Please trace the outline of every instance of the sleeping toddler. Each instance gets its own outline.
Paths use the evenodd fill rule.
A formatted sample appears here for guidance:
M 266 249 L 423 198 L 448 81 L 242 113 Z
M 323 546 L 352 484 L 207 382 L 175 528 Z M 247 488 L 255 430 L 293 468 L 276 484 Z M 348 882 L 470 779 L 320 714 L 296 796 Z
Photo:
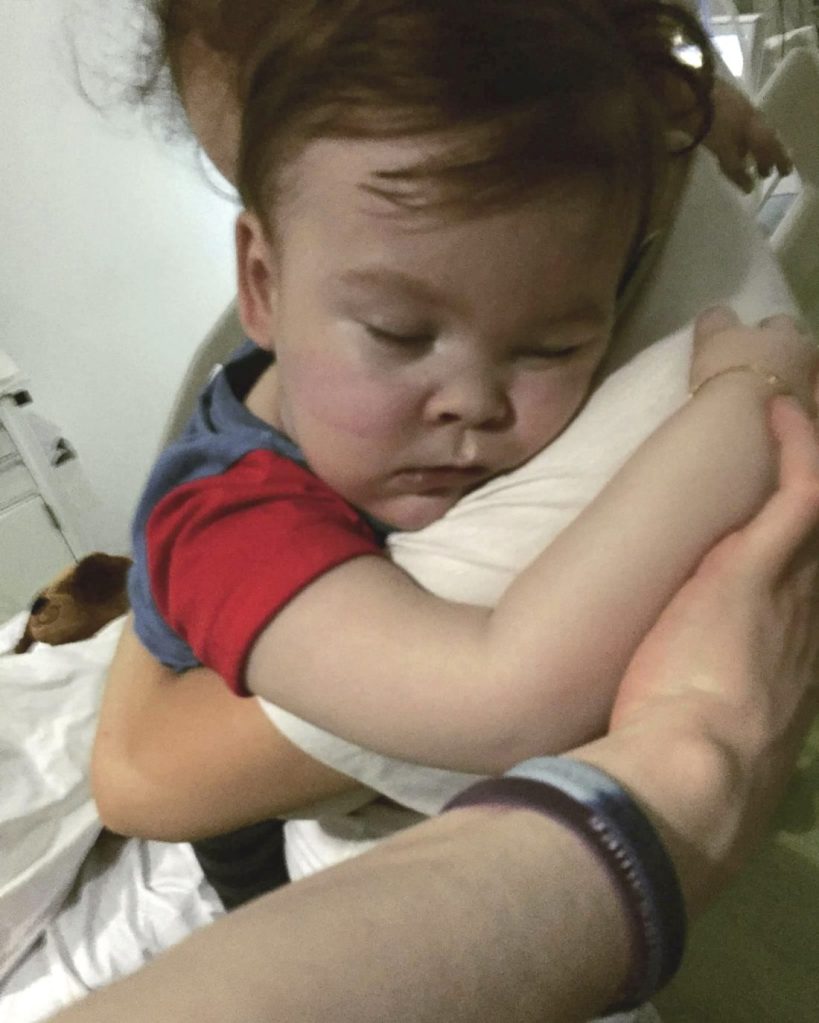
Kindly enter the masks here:
M 679 32 L 704 46 L 696 24 L 671 5 L 631 2 L 378 2 L 348 4 L 213 4 L 197 33 L 230 53 L 242 122 L 236 178 L 245 207 L 236 226 L 240 313 L 250 341 L 207 387 L 189 427 L 158 461 L 137 514 L 132 592 L 137 635 L 154 656 L 177 672 L 206 664 L 241 695 L 258 695 L 349 740 L 385 754 L 464 772 L 495 773 L 534 753 L 558 752 L 604 732 L 613 693 L 631 654 L 671 596 L 714 542 L 753 513 L 773 484 L 773 446 L 764 415 L 770 395 L 788 390 L 809 406 L 814 352 L 793 324 L 778 319 L 750 331 L 722 312 L 701 321 L 691 375 L 695 396 L 648 440 L 581 516 L 509 586 L 493 610 L 441 599 L 414 582 L 383 552 L 389 531 L 421 529 L 489 481 L 500 479 L 560 436 L 588 399 L 608 350 L 619 295 L 644 241 L 668 167 L 665 140 L 671 117 L 662 97 L 688 89 L 692 108 L 708 95 L 700 74 L 674 57 Z M 115 667 L 100 730 L 103 743 L 128 674 L 127 650 Z M 213 792 L 210 834 L 255 818 L 239 805 L 220 806 Z M 238 751 L 227 736 L 225 749 L 207 752 L 228 764 Z M 190 33 L 191 4 L 169 28 Z

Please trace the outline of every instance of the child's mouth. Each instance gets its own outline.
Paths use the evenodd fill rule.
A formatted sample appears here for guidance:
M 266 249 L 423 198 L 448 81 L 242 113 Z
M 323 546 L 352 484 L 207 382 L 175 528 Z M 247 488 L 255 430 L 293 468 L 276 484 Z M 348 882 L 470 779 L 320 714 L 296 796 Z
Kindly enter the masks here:
M 485 466 L 462 467 L 445 465 L 439 466 L 412 468 L 403 470 L 396 474 L 396 481 L 401 486 L 415 491 L 428 492 L 458 490 L 473 486 L 488 476 L 489 472 Z

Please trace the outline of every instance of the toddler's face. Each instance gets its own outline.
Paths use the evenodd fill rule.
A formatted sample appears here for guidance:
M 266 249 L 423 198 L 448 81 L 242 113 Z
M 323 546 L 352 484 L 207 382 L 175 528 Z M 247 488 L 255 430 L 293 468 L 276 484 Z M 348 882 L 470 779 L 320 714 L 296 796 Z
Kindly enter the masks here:
M 447 219 L 440 211 L 408 212 L 362 189 L 376 171 L 415 163 L 420 151 L 413 141 L 321 141 L 311 144 L 291 169 L 294 188 L 277 214 L 278 244 L 269 247 L 254 217 L 243 217 L 238 228 L 241 306 L 246 329 L 257 342 L 276 351 L 277 364 L 248 399 L 251 409 L 298 442 L 313 470 L 349 502 L 402 529 L 418 529 L 443 515 L 460 497 L 488 479 L 520 465 L 556 437 L 579 409 L 610 339 L 618 285 L 635 222 L 635 212 L 609 206 L 601 184 L 556 182 L 524 205 L 470 219 Z

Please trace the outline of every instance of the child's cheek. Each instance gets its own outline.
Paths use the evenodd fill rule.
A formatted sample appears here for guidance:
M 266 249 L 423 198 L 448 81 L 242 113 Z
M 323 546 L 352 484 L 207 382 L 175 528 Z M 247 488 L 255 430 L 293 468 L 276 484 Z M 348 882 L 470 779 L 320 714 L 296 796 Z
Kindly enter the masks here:
M 527 379 L 516 381 L 513 400 L 516 410 L 517 421 L 525 443 L 530 450 L 536 450 L 556 437 L 576 413 L 587 393 L 591 377 L 590 371 L 582 370 L 543 375 L 534 374 Z
M 385 437 L 404 430 L 417 406 L 414 390 L 407 382 L 395 375 L 374 372 L 341 357 L 333 359 L 312 355 L 303 357 L 291 377 L 292 393 L 299 393 L 302 412 L 330 428 L 363 438 Z

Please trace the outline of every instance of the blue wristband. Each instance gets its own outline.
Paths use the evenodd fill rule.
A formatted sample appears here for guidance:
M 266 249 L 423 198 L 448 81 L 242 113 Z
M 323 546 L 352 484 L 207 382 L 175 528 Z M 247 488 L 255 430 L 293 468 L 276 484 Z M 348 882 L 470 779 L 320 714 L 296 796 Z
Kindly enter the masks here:
M 641 1005 L 669 981 L 679 968 L 684 950 L 686 930 L 686 911 L 676 871 L 652 824 L 641 809 L 616 780 L 595 767 L 568 757 L 541 757 L 522 762 L 502 777 L 479 782 L 451 800 L 443 810 L 476 805 L 515 806 L 538 811 L 573 830 L 601 860 L 616 887 L 630 921 L 633 939 L 632 966 L 621 998 L 607 1012 L 625 1011 Z

